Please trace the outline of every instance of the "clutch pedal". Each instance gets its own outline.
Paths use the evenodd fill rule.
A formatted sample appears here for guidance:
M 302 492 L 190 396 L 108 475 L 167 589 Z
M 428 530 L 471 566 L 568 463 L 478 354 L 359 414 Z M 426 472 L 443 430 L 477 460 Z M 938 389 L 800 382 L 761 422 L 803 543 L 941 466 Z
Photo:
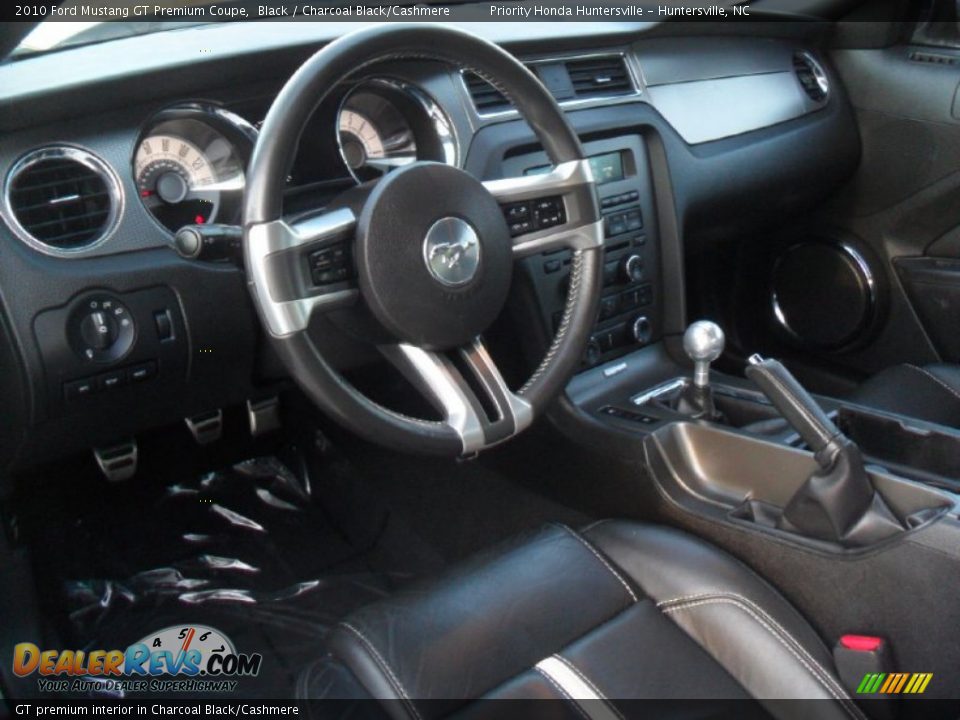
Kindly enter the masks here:
M 128 480 L 136 473 L 138 461 L 138 448 L 135 439 L 127 442 L 106 448 L 93 449 L 93 454 L 100 469 L 108 481 L 117 482 Z

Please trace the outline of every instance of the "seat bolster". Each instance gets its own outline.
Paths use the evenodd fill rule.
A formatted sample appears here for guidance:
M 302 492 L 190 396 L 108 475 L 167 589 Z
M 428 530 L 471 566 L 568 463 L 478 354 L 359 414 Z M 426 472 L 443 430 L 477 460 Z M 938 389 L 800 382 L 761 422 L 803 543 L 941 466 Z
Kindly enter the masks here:
M 747 689 L 757 699 L 819 698 L 839 701 L 823 708 L 826 713 L 831 706 L 837 718 L 861 716 L 838 679 L 831 654 L 803 617 L 770 585 L 739 561 L 690 535 L 666 528 L 619 521 L 606 521 L 587 528 L 583 534 L 640 588 L 666 616 L 674 621 Z
M 571 529 L 557 525 L 483 555 L 436 582 L 406 591 L 353 614 L 332 630 L 327 643 L 333 655 L 351 669 L 370 695 L 379 699 L 401 701 L 389 703 L 390 711 L 415 718 L 445 715 L 533 667 L 538 662 L 638 602 L 637 594 L 622 575 L 594 548 Z

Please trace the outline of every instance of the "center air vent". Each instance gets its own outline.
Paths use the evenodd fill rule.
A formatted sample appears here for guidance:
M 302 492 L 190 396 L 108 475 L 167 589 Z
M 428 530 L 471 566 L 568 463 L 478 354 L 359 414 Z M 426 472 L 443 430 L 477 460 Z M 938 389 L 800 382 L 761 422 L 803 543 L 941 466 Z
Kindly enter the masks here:
M 632 95 L 636 92 L 624 56 L 617 54 L 574 58 L 540 59 L 527 63 L 528 68 L 535 73 L 562 106 L 571 102 L 610 98 Z M 479 115 L 489 115 L 514 110 L 513 106 L 502 93 L 476 74 L 468 71 L 463 73 L 464 82 Z
M 95 245 L 110 232 L 118 216 L 121 196 L 118 181 L 103 161 L 86 151 L 70 147 L 51 147 L 33 151 L 17 162 L 8 175 L 5 190 L 6 206 L 19 236 L 29 244 L 49 254 L 67 254 Z
M 829 91 L 829 81 L 821 65 L 808 52 L 799 52 L 794 55 L 793 62 L 794 71 L 805 93 L 813 100 L 819 102 L 825 100 Z
M 620 96 L 632 94 L 634 90 L 624 57 L 619 55 L 611 55 L 569 60 L 565 63 L 573 89 L 574 95 L 577 99 Z

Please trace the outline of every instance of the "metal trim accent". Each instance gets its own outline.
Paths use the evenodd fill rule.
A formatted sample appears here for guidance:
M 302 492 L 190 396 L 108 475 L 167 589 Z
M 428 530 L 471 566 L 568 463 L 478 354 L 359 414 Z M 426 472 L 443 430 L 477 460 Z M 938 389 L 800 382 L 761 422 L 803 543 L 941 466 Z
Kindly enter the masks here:
M 814 240 L 810 242 L 818 242 L 832 246 L 850 259 L 860 272 L 867 288 L 867 320 L 861 331 L 869 328 L 871 322 L 875 317 L 877 308 L 879 304 L 876 279 L 865 256 L 846 241 Z M 792 338 L 798 342 L 807 343 L 796 331 L 791 328 L 785 314 L 780 305 L 776 290 L 773 286 L 773 280 L 785 255 L 807 243 L 800 242 L 792 245 L 780 254 L 770 272 L 770 296 L 771 308 L 774 318 L 779 326 Z M 835 351 L 848 347 L 858 339 L 853 340 L 837 347 L 822 348 L 826 350 Z
M 604 246 L 604 223 L 599 211 L 592 169 L 588 159 L 580 159 L 559 164 L 548 174 L 514 177 L 485 181 L 484 186 L 500 203 L 510 203 L 553 195 L 562 195 L 567 219 L 567 223 L 514 238 L 513 253 L 518 258 L 564 247 L 579 251 Z
M 459 436 L 462 446 L 462 455 L 470 455 L 497 444 L 517 434 L 533 423 L 533 408 L 526 400 L 510 391 L 481 340 L 478 338 L 461 350 L 468 362 L 476 365 L 478 369 L 478 379 L 495 405 L 501 417 L 494 423 L 479 416 L 461 384 L 454 376 L 440 355 L 406 343 L 400 343 L 394 347 L 414 371 L 442 409 L 444 416 L 443 423 L 449 427 Z M 489 442 L 486 430 L 505 422 L 512 424 L 512 429 L 501 438 Z M 505 405 L 497 400 L 498 396 L 505 398 Z
M 66 145 L 49 145 L 31 150 L 16 161 L 4 176 L 2 214 L 7 223 L 19 239 L 33 249 L 49 256 L 61 258 L 71 258 L 81 256 L 87 252 L 105 243 L 115 232 L 123 213 L 125 198 L 119 177 L 112 167 L 91 151 L 78 146 Z M 20 173 L 38 163 L 52 159 L 68 159 L 83 165 L 96 173 L 103 179 L 110 198 L 110 211 L 102 232 L 96 239 L 84 245 L 72 248 L 59 248 L 48 244 L 31 235 L 20 223 L 15 213 L 11 200 L 11 186 L 15 177 Z
M 341 208 L 291 225 L 283 220 L 255 224 L 247 227 L 245 232 L 247 265 L 249 276 L 248 283 L 256 295 L 267 330 L 275 337 L 284 337 L 306 329 L 315 309 L 325 307 L 342 306 L 354 301 L 358 295 L 358 290 L 351 288 L 285 301 L 274 300 L 272 291 L 274 284 L 266 262 L 269 255 L 301 248 L 322 241 L 348 238 L 355 227 L 355 216 L 349 208 Z
M 800 58 L 809 66 L 816 81 L 818 86 L 824 94 L 824 97 L 818 100 L 809 97 L 811 101 L 819 103 L 826 103 L 830 96 L 831 88 L 829 78 L 821 63 L 815 58 L 811 52 L 805 50 L 794 53 L 794 58 Z M 794 73 L 796 76 L 796 71 L 794 68 Z

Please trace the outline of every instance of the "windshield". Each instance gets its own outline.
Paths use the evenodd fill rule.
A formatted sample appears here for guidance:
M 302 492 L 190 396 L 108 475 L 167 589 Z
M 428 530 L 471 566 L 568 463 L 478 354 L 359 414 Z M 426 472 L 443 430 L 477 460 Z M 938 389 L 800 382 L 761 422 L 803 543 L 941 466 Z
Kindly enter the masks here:
M 78 22 L 54 20 L 49 20 L 41 23 L 23 39 L 13 53 L 14 57 L 40 53 L 75 46 L 134 36 L 203 24 L 207 22 L 161 22 L 155 21 L 133 22 Z

